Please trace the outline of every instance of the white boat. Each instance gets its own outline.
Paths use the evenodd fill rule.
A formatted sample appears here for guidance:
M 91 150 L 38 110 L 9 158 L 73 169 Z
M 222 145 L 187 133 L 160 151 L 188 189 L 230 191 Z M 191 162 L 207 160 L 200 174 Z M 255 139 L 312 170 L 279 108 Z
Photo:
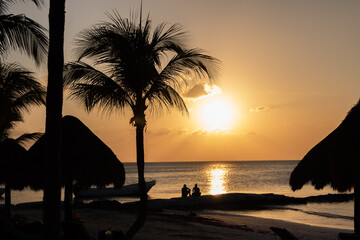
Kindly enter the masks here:
M 138 195 L 139 193 L 139 188 L 138 184 L 129 184 L 131 185 L 126 185 L 120 188 L 91 188 L 86 190 L 82 190 L 76 191 L 74 193 L 76 197 L 81 198 L 90 198 L 103 197 L 124 196 Z M 146 192 L 148 192 L 156 183 L 155 179 L 152 181 L 146 182 Z

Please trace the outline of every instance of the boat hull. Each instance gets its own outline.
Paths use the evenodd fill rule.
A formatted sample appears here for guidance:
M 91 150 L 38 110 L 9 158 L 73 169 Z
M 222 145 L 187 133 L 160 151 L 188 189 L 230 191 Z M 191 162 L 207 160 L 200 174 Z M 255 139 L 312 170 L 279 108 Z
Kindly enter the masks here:
M 90 198 L 105 197 L 126 196 L 139 195 L 139 188 L 138 184 L 133 184 L 129 185 L 126 185 L 119 189 L 117 188 L 91 188 L 86 190 L 82 190 L 75 192 L 75 196 L 79 198 Z M 146 192 L 148 192 L 156 183 L 156 181 L 148 181 L 150 182 L 146 182 Z

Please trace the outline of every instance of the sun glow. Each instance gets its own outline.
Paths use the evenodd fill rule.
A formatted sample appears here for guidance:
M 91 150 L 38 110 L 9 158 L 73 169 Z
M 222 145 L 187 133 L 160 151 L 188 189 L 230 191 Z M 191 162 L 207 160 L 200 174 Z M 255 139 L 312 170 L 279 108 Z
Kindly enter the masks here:
M 206 129 L 211 131 L 222 130 L 229 130 L 231 124 L 233 120 L 233 111 L 230 106 L 231 106 L 228 102 L 222 99 L 215 99 L 209 102 L 208 102 L 202 107 L 201 112 L 202 123 Z

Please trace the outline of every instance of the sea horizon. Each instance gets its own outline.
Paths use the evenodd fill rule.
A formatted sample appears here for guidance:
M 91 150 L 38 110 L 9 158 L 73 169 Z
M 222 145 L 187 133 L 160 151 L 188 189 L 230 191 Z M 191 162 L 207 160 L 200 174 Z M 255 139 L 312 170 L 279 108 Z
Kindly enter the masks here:
M 171 161 L 146 161 L 145 164 L 150 163 L 190 163 L 209 162 L 218 163 L 223 162 L 269 162 L 273 161 L 273 162 L 292 161 L 296 161 L 298 162 L 302 160 L 289 160 L 283 159 L 285 160 L 195 160 Z M 136 163 L 136 161 L 121 161 L 121 163 Z

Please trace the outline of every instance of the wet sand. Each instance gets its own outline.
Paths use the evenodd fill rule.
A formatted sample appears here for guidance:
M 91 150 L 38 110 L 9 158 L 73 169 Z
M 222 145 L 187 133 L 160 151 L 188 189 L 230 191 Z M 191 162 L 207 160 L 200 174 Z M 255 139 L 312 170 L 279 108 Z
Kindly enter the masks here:
M 271 226 L 276 227 L 285 228 L 298 238 L 303 240 L 310 239 L 314 240 L 319 239 L 338 239 L 338 232 L 350 232 L 352 231 L 330 228 L 316 227 L 307 225 L 288 222 L 284 221 L 245 216 L 222 216 L 210 214 L 201 214 L 201 211 L 195 216 L 190 216 L 185 212 L 179 214 L 160 212 L 150 212 L 145 225 L 136 236 L 135 239 L 144 239 L 142 240 L 158 239 L 162 240 L 169 239 L 181 240 L 190 239 L 218 239 L 222 240 L 243 239 L 275 239 L 275 234 L 268 228 Z M 112 210 L 89 209 L 85 208 L 76 210 L 84 224 L 85 227 L 92 236 L 97 237 L 98 231 L 107 229 L 126 231 L 133 222 L 136 217 L 134 213 Z M 41 209 L 37 208 L 31 208 L 29 209 L 14 209 L 12 213 L 25 217 L 30 221 L 36 220 L 41 221 Z

